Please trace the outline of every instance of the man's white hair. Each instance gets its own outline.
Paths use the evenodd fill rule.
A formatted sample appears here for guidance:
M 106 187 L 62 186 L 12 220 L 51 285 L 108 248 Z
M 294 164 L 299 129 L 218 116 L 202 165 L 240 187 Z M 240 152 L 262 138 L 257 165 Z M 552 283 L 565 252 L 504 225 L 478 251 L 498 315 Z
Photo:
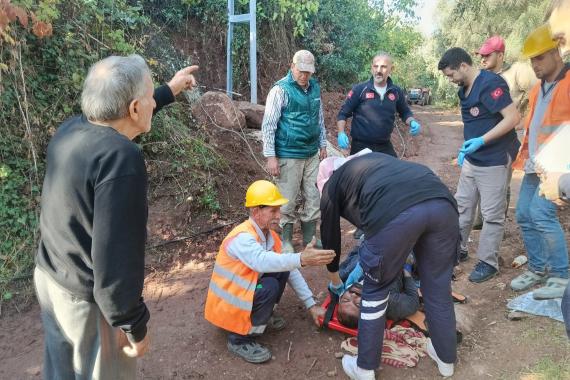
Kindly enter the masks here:
M 84 83 L 81 98 L 81 106 L 83 113 L 89 120 L 104 121 L 116 120 L 127 116 L 129 105 L 133 100 L 142 97 L 146 89 L 145 77 L 150 74 L 150 70 L 142 57 L 138 55 L 131 55 L 126 57 L 118 56 L 111 56 L 97 62 L 90 69 Z

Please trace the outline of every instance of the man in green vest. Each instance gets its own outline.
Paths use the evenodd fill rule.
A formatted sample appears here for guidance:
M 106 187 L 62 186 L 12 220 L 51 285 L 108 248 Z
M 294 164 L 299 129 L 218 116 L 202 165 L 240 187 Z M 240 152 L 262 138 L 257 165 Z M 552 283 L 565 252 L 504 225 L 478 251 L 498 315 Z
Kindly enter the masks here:
M 295 53 L 290 69 L 286 76 L 275 83 L 268 95 L 262 124 L 263 154 L 267 159 L 266 168 L 269 174 L 273 176 L 281 194 L 291 201 L 281 207 L 281 218 L 280 223 L 282 230 L 283 252 L 295 252 L 292 243 L 293 227 L 296 220 L 295 214 L 299 193 L 302 197 L 302 208 L 299 212 L 304 245 L 308 244 L 316 232 L 316 222 L 320 215 L 319 206 L 320 199 L 316 184 L 319 162 L 326 157 L 326 133 L 320 94 L 320 87 L 316 79 L 311 78 L 315 71 L 314 55 L 305 49 Z

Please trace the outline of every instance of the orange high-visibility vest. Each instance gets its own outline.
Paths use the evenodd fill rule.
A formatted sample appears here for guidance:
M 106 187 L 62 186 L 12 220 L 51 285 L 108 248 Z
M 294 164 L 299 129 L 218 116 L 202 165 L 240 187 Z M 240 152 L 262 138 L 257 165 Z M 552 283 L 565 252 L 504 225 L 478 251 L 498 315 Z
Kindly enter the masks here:
M 546 143 L 550 140 L 559 127 L 564 124 L 570 122 L 570 70 L 567 70 L 563 78 L 558 82 L 553 90 L 552 99 L 548 106 L 542 121 L 538 135 L 538 151 Z M 529 128 L 534 114 L 539 93 L 541 90 L 541 83 L 537 83 L 532 89 L 529 94 L 529 102 L 530 110 L 525 121 L 525 132 L 523 142 L 516 159 L 513 164 L 513 169 L 523 170 L 525 162 L 529 157 Z
M 250 317 L 253 304 L 254 292 L 257 285 L 258 273 L 248 267 L 238 259 L 231 257 L 227 252 L 227 245 L 239 234 L 245 232 L 255 237 L 258 242 L 262 241 L 252 223 L 249 219 L 233 229 L 223 241 L 218 252 L 209 287 L 205 307 L 205 319 L 211 323 L 228 331 L 243 335 L 250 333 L 252 326 Z M 271 234 L 274 240 L 273 252 L 281 253 L 281 241 L 278 234 L 271 230 Z

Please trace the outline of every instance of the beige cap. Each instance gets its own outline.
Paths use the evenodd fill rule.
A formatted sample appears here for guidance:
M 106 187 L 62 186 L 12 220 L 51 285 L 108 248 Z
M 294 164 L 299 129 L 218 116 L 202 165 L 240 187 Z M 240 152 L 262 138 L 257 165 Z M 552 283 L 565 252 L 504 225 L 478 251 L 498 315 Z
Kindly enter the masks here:
M 299 50 L 294 54 L 293 59 L 293 64 L 301 71 L 306 71 L 311 73 L 315 73 L 315 60 L 313 55 L 310 51 L 306 50 Z

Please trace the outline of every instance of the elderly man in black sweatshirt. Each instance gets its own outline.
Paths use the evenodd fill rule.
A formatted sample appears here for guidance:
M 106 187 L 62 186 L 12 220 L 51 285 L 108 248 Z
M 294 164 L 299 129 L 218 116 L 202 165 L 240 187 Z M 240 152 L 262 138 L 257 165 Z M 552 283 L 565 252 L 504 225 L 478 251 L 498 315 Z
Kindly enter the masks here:
M 111 56 L 94 64 L 86 77 L 81 97 L 83 115 L 72 117 L 61 125 L 48 145 L 47 164 L 42 193 L 40 224 L 41 233 L 34 276 L 45 334 L 44 379 L 134 379 L 136 375 L 136 358 L 142 356 L 149 347 L 147 328 L 149 312 L 142 298 L 147 214 L 147 176 L 144 159 L 138 145 L 131 141 L 140 134 L 150 131 L 153 112 L 174 101 L 175 95 L 196 85 L 192 73 L 199 67 L 191 66 L 177 72 L 169 83 L 154 90 L 150 72 L 142 57 L 134 55 L 126 57 Z
M 364 273 L 364 279 L 358 329 L 358 358 L 344 356 L 343 367 L 348 376 L 354 379 L 375 379 L 374 371 L 379 365 L 390 285 L 401 272 L 409 252 L 414 251 L 423 292 L 427 322 L 429 326 L 431 339 L 428 343 L 428 354 L 437 363 L 440 373 L 446 377 L 453 374 L 456 357 L 456 330 L 451 288 L 452 268 L 457 261 L 459 238 L 458 213 L 455 201 L 448 189 L 430 169 L 420 164 L 403 161 L 382 153 L 369 153 L 348 160 L 337 157 L 326 158 L 321 164 L 317 184 L 322 193 L 321 204 L 321 232 L 323 248 L 336 250 L 337 256 L 327 267 L 331 281 L 330 290 L 342 290 L 343 286 L 338 272 L 341 249 L 340 217 L 344 218 L 364 231 L 365 239 L 359 249 L 359 261 Z

